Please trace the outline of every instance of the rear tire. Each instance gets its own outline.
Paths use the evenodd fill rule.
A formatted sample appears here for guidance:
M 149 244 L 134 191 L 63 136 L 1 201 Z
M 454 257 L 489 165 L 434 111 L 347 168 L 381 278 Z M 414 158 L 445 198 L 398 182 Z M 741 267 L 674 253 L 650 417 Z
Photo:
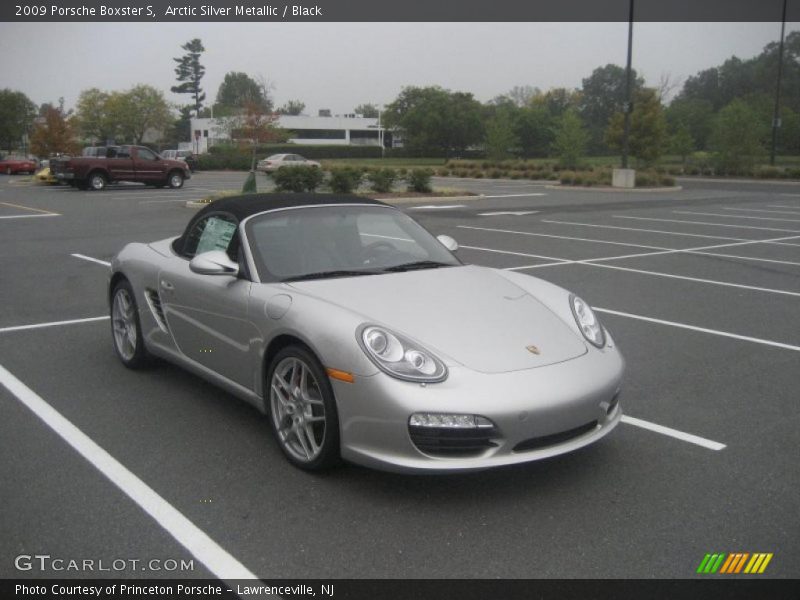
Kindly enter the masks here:
M 137 305 L 132 287 L 127 280 L 122 280 L 114 288 L 111 298 L 111 322 L 112 338 L 117 355 L 123 364 L 130 369 L 140 369 L 148 365 L 151 360 L 151 356 L 145 347 Z
M 107 178 L 103 173 L 99 172 L 95 172 L 90 174 L 88 181 L 89 188 L 94 191 L 101 191 L 106 188 L 107 182 Z

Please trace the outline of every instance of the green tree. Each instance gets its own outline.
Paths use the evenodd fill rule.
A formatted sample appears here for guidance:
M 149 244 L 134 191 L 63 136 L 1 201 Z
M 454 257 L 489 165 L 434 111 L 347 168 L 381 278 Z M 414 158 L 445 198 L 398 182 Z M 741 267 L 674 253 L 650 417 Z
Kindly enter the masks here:
M 540 96 L 536 96 L 531 103 L 535 106 L 543 106 L 553 118 L 560 118 L 569 108 L 580 109 L 582 101 L 582 96 L 581 92 L 564 88 L 552 88 Z
M 433 155 L 442 155 L 448 157 L 482 141 L 484 136 L 483 107 L 470 93 L 454 92 L 435 86 L 433 87 L 406 87 L 393 102 L 386 107 L 384 122 L 386 127 L 399 129 L 405 146 L 413 154 L 418 156 Z
M 630 116 L 629 150 L 631 155 L 644 165 L 653 165 L 663 153 L 667 138 L 666 119 L 657 91 L 652 88 L 640 88 L 636 93 L 634 100 L 634 109 Z M 622 151 L 624 132 L 624 114 L 620 112 L 612 116 L 607 130 L 606 139 L 608 146 L 615 150 Z
M 505 108 L 501 108 L 495 112 L 494 116 L 489 120 L 486 126 L 486 149 L 487 157 L 494 160 L 502 160 L 508 158 L 519 145 L 519 140 L 515 132 L 513 118 L 511 112 Z
M 555 138 L 553 144 L 553 151 L 559 159 L 561 166 L 572 169 L 577 168 L 585 153 L 588 140 L 588 134 L 585 129 L 581 117 L 575 109 L 569 109 L 560 117 L 555 133 Z
M 146 132 L 158 132 L 159 136 L 172 124 L 173 116 L 168 105 L 160 91 L 150 85 L 140 84 L 125 92 L 115 92 L 111 94 L 107 103 L 109 119 L 123 140 L 130 141 L 136 144 L 141 144 Z
M 305 104 L 299 100 L 294 99 L 288 101 L 283 105 L 277 109 L 277 112 L 282 115 L 286 115 L 295 116 L 301 115 L 305 108 Z
M 205 68 L 200 62 L 200 56 L 205 50 L 200 39 L 195 38 L 180 47 L 186 52 L 183 56 L 172 59 L 177 63 L 175 71 L 179 85 L 171 87 L 171 92 L 179 94 L 189 94 L 193 97 L 195 114 L 199 116 L 205 96 L 201 87 L 201 81 L 205 73 Z
M 379 118 L 379 108 L 376 104 L 366 103 L 357 106 L 353 109 L 355 114 L 359 114 L 367 118 Z
M 672 101 L 666 109 L 665 114 L 670 132 L 674 135 L 681 129 L 686 129 L 693 139 L 698 150 L 706 150 L 714 119 L 714 111 L 712 103 L 708 100 L 695 98 L 680 98 Z
M 33 122 L 37 115 L 37 107 L 24 93 L 6 88 L 0 90 L 0 149 L 13 149 L 21 145 L 25 136 L 29 131 Z
M 778 154 L 800 156 L 800 114 L 788 107 L 781 110 L 781 125 L 778 130 L 777 147 Z
M 75 116 L 77 132 L 90 143 L 98 142 L 103 143 L 114 138 L 116 131 L 109 114 L 109 94 L 96 88 L 90 88 L 81 92 L 77 102 Z
M 74 154 L 80 149 L 75 137 L 75 133 L 69 118 L 69 114 L 65 111 L 62 98 L 58 108 L 50 104 L 46 105 L 41 120 L 36 123 L 31 134 L 31 153 L 41 157 L 46 157 L 58 153 Z
M 248 104 L 256 104 L 265 112 L 272 112 L 272 101 L 266 93 L 266 88 L 250 77 L 245 72 L 227 72 L 219 87 L 214 108 L 215 115 L 220 116 L 243 110 Z
M 769 127 L 758 123 L 756 111 L 743 100 L 735 99 L 719 111 L 716 118 L 711 138 L 711 147 L 716 153 L 717 162 L 720 169 L 727 173 L 745 173 L 754 167 L 757 161 L 764 156 L 764 143 L 769 131 Z
M 522 155 L 526 157 L 544 157 L 548 155 L 553 143 L 556 122 L 561 115 L 552 115 L 544 102 L 533 101 L 531 105 L 518 110 L 515 122 L 515 131 Z
M 580 103 L 580 112 L 589 134 L 588 151 L 593 154 L 607 153 L 608 148 L 605 142 L 605 133 L 611 118 L 614 114 L 622 110 L 626 99 L 626 70 L 622 67 L 612 64 L 608 64 L 604 66 L 596 68 L 589 77 L 582 80 L 582 89 Z M 634 92 L 645 85 L 643 79 L 637 76 L 635 70 L 632 70 L 632 97 L 636 97 Z
M 695 141 L 686 125 L 681 125 L 674 134 L 670 137 L 670 148 L 671 152 L 680 156 L 683 166 L 686 166 L 687 162 L 688 156 L 693 153 L 696 149 Z

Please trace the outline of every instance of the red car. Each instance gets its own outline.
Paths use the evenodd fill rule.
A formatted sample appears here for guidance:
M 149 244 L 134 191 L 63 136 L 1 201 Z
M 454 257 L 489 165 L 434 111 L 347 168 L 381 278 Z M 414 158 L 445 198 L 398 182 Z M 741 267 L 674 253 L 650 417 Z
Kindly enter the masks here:
M 6 158 L 0 158 L 0 173 L 4 173 L 8 175 L 17 174 L 23 172 L 30 173 L 30 174 L 34 173 L 37 167 L 37 163 L 31 159 L 21 158 L 10 157 Z

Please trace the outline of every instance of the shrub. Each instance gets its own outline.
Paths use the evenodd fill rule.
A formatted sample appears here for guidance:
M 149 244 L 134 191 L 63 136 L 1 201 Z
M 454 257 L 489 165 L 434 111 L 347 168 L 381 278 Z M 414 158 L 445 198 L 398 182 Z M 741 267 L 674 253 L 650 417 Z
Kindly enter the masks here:
M 397 173 L 394 169 L 388 168 L 383 168 L 377 170 L 371 171 L 367 174 L 367 178 L 370 184 L 370 188 L 374 191 L 380 193 L 386 193 L 391 191 L 394 184 L 398 177 Z M 444 170 L 449 174 L 449 170 L 445 169 Z
M 333 193 L 346 194 L 351 193 L 360 186 L 364 174 L 361 169 L 350 167 L 343 167 L 331 169 L 328 185 Z
M 757 178 L 768 179 L 773 179 L 781 177 L 783 171 L 777 167 L 773 166 L 762 166 L 757 169 L 755 173 Z
M 414 169 L 408 173 L 406 179 L 408 186 L 408 191 L 424 193 L 432 192 L 431 182 L 432 172 L 427 169 Z
M 660 178 L 659 182 L 661 186 L 670 187 L 674 186 L 675 184 L 675 178 L 669 175 L 662 175 Z
M 794 179 L 800 179 L 800 167 L 796 167 L 788 169 L 787 170 L 787 177 Z
M 277 169 L 271 176 L 276 186 L 276 191 L 281 192 L 314 192 L 321 185 L 324 178 L 324 174 L 319 168 L 306 166 L 288 166 Z

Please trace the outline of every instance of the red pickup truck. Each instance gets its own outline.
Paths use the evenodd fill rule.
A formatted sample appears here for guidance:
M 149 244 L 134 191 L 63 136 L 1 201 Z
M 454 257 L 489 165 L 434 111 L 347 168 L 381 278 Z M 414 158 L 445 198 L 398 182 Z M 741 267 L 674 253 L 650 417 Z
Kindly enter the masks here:
M 163 159 L 150 149 L 140 146 L 123 145 L 91 149 L 96 151 L 87 153 L 83 156 L 51 160 L 51 172 L 57 180 L 66 182 L 80 189 L 103 190 L 109 183 L 122 181 L 139 182 L 159 187 L 181 188 L 185 180 L 190 178 L 190 169 L 184 161 Z

